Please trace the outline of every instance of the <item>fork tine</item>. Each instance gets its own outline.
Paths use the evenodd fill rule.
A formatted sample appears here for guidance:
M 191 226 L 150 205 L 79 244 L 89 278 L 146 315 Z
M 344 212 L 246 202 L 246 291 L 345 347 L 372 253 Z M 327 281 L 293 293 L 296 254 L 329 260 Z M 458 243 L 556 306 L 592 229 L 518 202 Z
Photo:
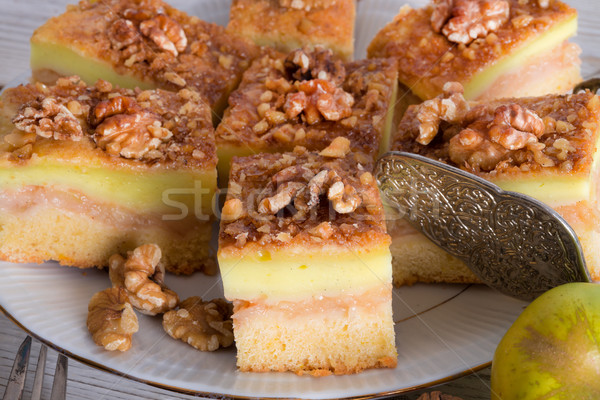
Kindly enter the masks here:
M 68 361 L 67 357 L 62 354 L 59 354 L 56 366 L 50 400 L 66 400 L 67 373 L 68 367 Z
M 18 400 L 22 397 L 27 370 L 31 347 L 32 339 L 29 335 L 22 343 L 18 351 L 11 371 L 6 389 L 4 395 L 3 400 Z
M 32 391 L 31 400 L 40 400 L 44 377 L 46 361 L 47 349 L 46 345 L 42 345 L 40 351 L 36 368 L 36 371 L 34 379 Z

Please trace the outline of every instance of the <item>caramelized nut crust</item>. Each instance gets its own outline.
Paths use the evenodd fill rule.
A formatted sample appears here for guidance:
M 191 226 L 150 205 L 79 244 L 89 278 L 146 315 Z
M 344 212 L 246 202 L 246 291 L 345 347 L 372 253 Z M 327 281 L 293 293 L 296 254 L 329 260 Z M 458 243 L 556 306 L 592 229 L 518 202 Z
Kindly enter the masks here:
M 298 144 L 312 150 L 321 150 L 329 145 L 334 138 L 342 136 L 350 139 L 352 151 L 361 151 L 373 157 L 377 155 L 385 127 L 388 109 L 397 80 L 396 64 L 389 59 L 367 60 L 343 64 L 324 50 L 309 51 L 305 49 L 296 51 L 286 57 L 282 54 L 271 52 L 254 62 L 244 76 L 239 88 L 229 98 L 230 107 L 226 110 L 223 121 L 217 128 L 216 134 L 218 145 L 240 147 L 250 143 L 255 150 L 290 151 Z
M 387 240 L 382 206 L 375 181 L 368 172 L 370 165 L 363 166 L 358 159 L 360 155 L 354 152 L 340 158 L 324 157 L 297 147 L 293 153 L 265 154 L 249 157 L 237 157 L 233 160 L 229 186 L 235 190 L 229 190 L 227 202 L 238 200 L 243 206 L 243 211 L 236 220 L 222 220 L 219 241 L 220 251 L 230 246 L 240 248 L 252 243 L 268 246 L 294 245 L 300 243 L 315 244 L 327 237 L 328 242 L 344 246 L 350 246 L 367 241 Z
M 550 95 L 542 97 L 498 100 L 486 103 L 471 103 L 469 108 L 458 120 L 439 126 L 435 133 L 436 139 L 425 145 L 418 142 L 422 124 L 419 118 L 422 105 L 409 107 L 392 140 L 392 149 L 416 153 L 453 164 L 465 170 L 486 176 L 498 176 L 554 168 L 558 174 L 590 173 L 598 132 L 600 99 L 589 91 L 570 95 Z
M 3 101 L 9 114 L 14 109 L 13 121 L 15 130 L 0 140 L 0 156 L 9 154 L 12 159 L 23 160 L 38 152 L 46 152 L 51 141 L 77 141 L 79 146 L 87 151 L 94 151 L 98 157 L 116 165 L 125 164 L 129 167 L 145 166 L 172 168 L 213 168 L 216 164 L 216 149 L 210 109 L 198 93 L 189 89 L 183 89 L 175 93 L 158 89 L 145 91 L 114 88 L 110 83 L 100 80 L 93 86 L 87 86 L 78 77 L 60 78 L 54 86 L 46 86 L 40 83 L 24 85 L 8 89 L 3 94 Z M 68 145 L 56 144 L 57 148 Z

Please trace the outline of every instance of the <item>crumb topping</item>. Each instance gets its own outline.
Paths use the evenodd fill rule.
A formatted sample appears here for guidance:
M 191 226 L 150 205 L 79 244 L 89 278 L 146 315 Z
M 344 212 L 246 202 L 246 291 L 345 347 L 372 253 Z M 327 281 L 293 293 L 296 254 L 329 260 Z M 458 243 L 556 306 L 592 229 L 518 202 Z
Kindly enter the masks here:
M 598 133 L 600 98 L 588 91 L 581 93 L 561 96 L 555 95 L 533 98 L 506 99 L 485 103 L 471 103 L 451 120 L 446 119 L 436 127 L 430 141 L 425 143 L 419 141 L 424 121 L 420 117 L 426 110 L 425 104 L 410 107 L 401 122 L 392 143 L 392 149 L 416 153 L 447 162 L 473 173 L 494 175 L 543 170 L 552 168 L 562 173 L 573 173 L 586 172 L 590 170 Z M 446 93 L 437 100 L 448 98 Z
M 378 33 L 367 49 L 369 57 L 394 57 L 399 63 L 399 79 L 405 86 L 412 87 L 421 98 L 431 98 L 441 93 L 444 84 L 451 81 L 466 82 L 473 76 L 502 57 L 511 53 L 528 41 L 548 31 L 557 25 L 576 17 L 576 10 L 557 0 L 553 0 L 539 3 L 534 0 L 503 0 L 499 3 L 495 0 L 436 0 L 431 6 L 415 9 L 405 6 L 393 20 Z M 480 28 L 485 21 L 477 19 L 475 24 L 469 23 L 470 19 L 463 16 L 455 26 L 464 28 L 455 32 L 457 40 L 451 41 L 444 32 L 451 36 L 454 30 L 446 26 L 455 18 L 450 18 L 455 7 L 465 4 L 470 4 L 481 11 L 485 7 L 497 4 L 498 10 L 506 10 L 500 3 L 507 3 L 509 8 L 507 22 L 499 23 L 504 20 L 505 11 L 498 11 L 499 18 L 493 17 L 492 30 Z
M 139 0 L 135 1 L 119 0 L 87 1 L 83 0 L 76 7 L 72 7 L 62 16 L 50 20 L 44 30 L 35 34 L 46 35 L 48 30 L 52 30 L 58 41 L 79 43 L 85 37 L 87 42 L 94 43 L 94 48 L 85 51 L 94 51 L 95 56 L 110 63 L 119 74 L 131 74 L 144 81 L 151 80 L 163 89 L 178 90 L 185 86 L 191 86 L 201 93 L 213 107 L 232 88 L 249 64 L 259 53 L 259 48 L 246 39 L 227 34 L 223 27 L 200 20 L 176 9 L 159 0 Z
M 361 151 L 372 156 L 377 155 L 396 78 L 395 62 L 384 59 L 364 60 L 345 64 L 332 56 L 330 51 L 321 49 L 310 51 L 305 49 L 292 52 L 287 56 L 273 52 L 255 61 L 245 74 L 239 88 L 231 94 L 224 118 L 216 132 L 218 143 L 241 146 L 248 142 L 259 148 L 290 150 L 299 145 L 315 150 L 323 150 L 335 137 L 342 136 L 350 139 L 352 151 Z
M 250 243 L 282 245 L 293 241 L 319 243 L 323 241 L 347 245 L 366 238 L 373 238 L 386 233 L 382 207 L 375 181 L 368 169 L 357 161 L 354 153 L 341 157 L 321 156 L 298 146 L 293 153 L 273 154 L 264 154 L 248 157 L 235 157 L 232 165 L 228 195 L 224 210 L 228 217 L 221 220 L 220 246 L 232 245 L 241 248 Z
M 0 139 L 0 152 L 9 153 L 12 159 L 29 159 L 36 151 L 36 144 L 45 140 L 64 141 L 86 141 L 91 146 L 112 157 L 133 160 L 151 165 L 207 167 L 216 163 L 214 136 L 209 108 L 204 103 L 199 94 L 189 89 L 183 89 L 175 93 L 158 89 L 145 91 L 114 88 L 107 82 L 99 80 L 95 86 L 87 86 L 76 77 L 60 78 L 55 86 L 47 86 L 40 84 L 23 85 L 7 90 L 3 96 L 6 105 L 16 109 L 12 119 L 15 129 Z M 26 157 L 22 154 L 26 146 L 29 152 Z
M 335 5 L 338 0 L 279 0 L 280 7 L 289 8 L 297 10 L 301 10 L 310 11 L 310 9 L 331 7 L 331 6 Z

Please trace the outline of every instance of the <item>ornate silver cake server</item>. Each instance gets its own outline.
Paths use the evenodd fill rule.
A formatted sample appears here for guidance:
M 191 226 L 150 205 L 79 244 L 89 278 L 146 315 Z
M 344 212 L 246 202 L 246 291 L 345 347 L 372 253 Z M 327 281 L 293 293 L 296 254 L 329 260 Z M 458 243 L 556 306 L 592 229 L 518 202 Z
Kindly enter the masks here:
M 558 213 L 543 203 L 523 194 L 503 191 L 497 186 L 483 179 L 454 167 L 415 154 L 400 152 L 391 152 L 386 154 L 377 162 L 376 175 L 384 204 L 393 207 L 416 228 L 436 244 L 451 254 L 464 261 L 481 281 L 505 294 L 524 300 L 531 300 L 548 290 L 561 284 L 576 281 L 591 281 L 579 241 L 574 231 Z

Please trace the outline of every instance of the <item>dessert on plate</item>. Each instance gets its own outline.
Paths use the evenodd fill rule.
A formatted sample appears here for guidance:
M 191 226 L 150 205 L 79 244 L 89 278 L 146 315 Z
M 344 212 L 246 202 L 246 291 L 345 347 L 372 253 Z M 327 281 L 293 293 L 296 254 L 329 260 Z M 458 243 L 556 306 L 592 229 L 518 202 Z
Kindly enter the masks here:
M 102 80 L 89 87 L 76 76 L 59 79 L 54 87 L 36 83 L 6 89 L 0 97 L 0 258 L 7 261 L 40 263 L 49 260 L 81 268 L 106 266 L 112 253 L 125 253 L 144 243 L 157 243 L 163 250 L 163 264 L 168 271 L 187 274 L 197 270 L 216 272 L 209 250 L 212 212 L 211 200 L 216 188 L 216 152 L 210 110 L 198 93 L 188 89 L 177 91 L 119 89 Z
M 392 140 L 392 149 L 420 154 L 455 166 L 493 182 L 505 190 L 524 193 L 549 205 L 562 215 L 576 232 L 582 245 L 587 265 L 593 280 L 600 280 L 600 257 L 598 253 L 600 217 L 598 198 L 598 143 L 600 136 L 600 99 L 589 91 L 565 95 L 549 95 L 538 97 L 503 99 L 485 102 L 466 102 L 462 95 L 462 87 L 455 83 L 448 83 L 443 94 L 420 105 L 409 107 Z M 464 264 L 442 251 L 413 229 L 403 220 L 396 220 L 388 226 L 393 239 L 392 252 L 394 259 L 394 282 L 398 285 L 419 281 L 430 282 L 472 282 L 477 280 Z
M 89 84 L 95 83 L 97 79 L 103 79 L 122 87 L 159 88 L 175 91 L 190 86 L 202 94 L 218 116 L 226 106 L 227 95 L 238 85 L 242 73 L 259 53 L 258 48 L 247 39 L 227 34 L 223 27 L 202 21 L 176 9 L 159 0 L 112 0 L 90 1 L 83 0 L 77 5 L 69 6 L 64 14 L 50 19 L 35 31 L 31 39 L 31 67 L 35 79 L 51 85 L 58 76 L 78 75 Z
M 315 375 L 348 374 L 375 367 L 394 367 L 396 363 L 391 301 L 392 296 L 390 239 L 386 232 L 383 210 L 375 180 L 369 171 L 370 166 L 362 166 L 356 158 L 357 154 L 331 147 L 318 154 L 298 146 L 293 152 L 233 158 L 228 193 L 221 219 L 218 257 L 226 298 L 234 303 L 233 321 L 238 367 L 243 371 L 290 371 Z
M 352 59 L 354 45 L 353 40 L 356 9 L 356 0 L 233 0 L 231 7 L 227 31 L 252 39 L 257 45 L 273 47 L 283 52 L 288 52 L 307 45 L 313 46 L 318 45 L 331 49 L 338 56 L 347 61 Z
M 231 158 L 265 152 L 290 151 L 299 144 L 311 150 L 321 150 L 329 145 L 334 138 L 343 136 L 350 140 L 352 150 L 361 152 L 371 159 L 386 150 L 392 125 L 397 82 L 397 73 L 395 63 L 387 59 L 373 59 L 345 63 L 333 56 L 330 50 L 318 48 L 314 50 L 298 49 L 286 55 L 272 51 L 255 61 L 244 74 L 239 87 L 232 93 L 221 124 L 217 127 L 216 134 L 220 179 L 226 180 Z
M 405 5 L 394 20 L 382 29 L 368 47 L 368 57 L 393 57 L 398 60 L 400 84 L 423 100 L 430 99 L 442 93 L 443 85 L 448 82 L 460 82 L 464 87 L 465 97 L 470 100 L 488 100 L 505 97 L 537 96 L 552 93 L 566 93 L 581 80 L 580 73 L 579 47 L 567 41 L 577 33 L 577 14 L 576 10 L 557 0 L 436 0 L 427 6 L 418 10 Z

